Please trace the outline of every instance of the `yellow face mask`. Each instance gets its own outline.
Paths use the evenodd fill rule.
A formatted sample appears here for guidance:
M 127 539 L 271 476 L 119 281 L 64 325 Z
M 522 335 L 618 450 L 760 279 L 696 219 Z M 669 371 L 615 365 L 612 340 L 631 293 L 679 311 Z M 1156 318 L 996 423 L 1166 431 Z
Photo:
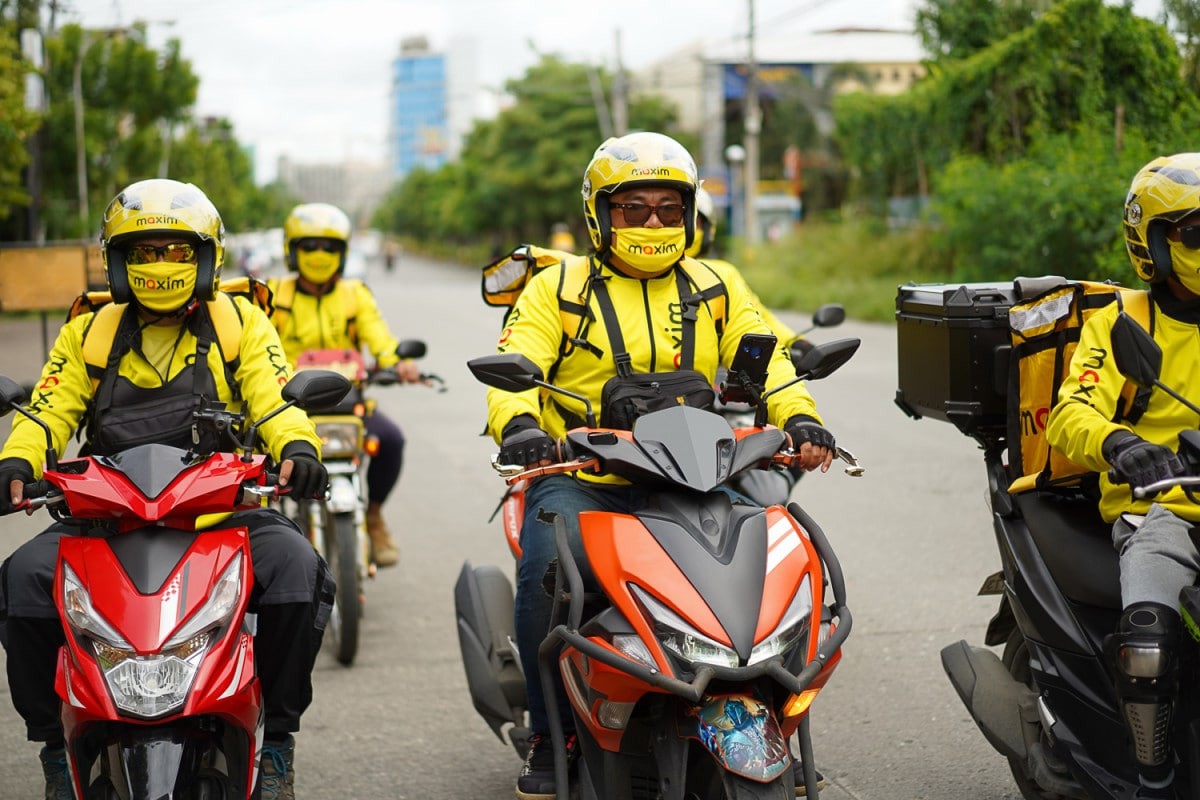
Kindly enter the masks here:
M 197 265 L 193 263 L 174 263 L 164 262 L 126 266 L 127 275 L 132 293 L 139 304 L 148 310 L 160 313 L 169 313 L 182 308 L 192 297 L 195 291 L 197 279 Z
M 1179 242 L 1168 240 L 1172 263 L 1172 270 L 1182 285 L 1194 294 L 1200 296 L 1200 250 L 1188 248 Z
M 681 259 L 684 254 L 686 235 L 684 227 L 643 228 L 632 227 L 612 229 L 613 244 L 612 254 L 621 261 L 635 277 L 654 277 L 660 275 Z
M 300 250 L 296 255 L 297 267 L 302 277 L 316 284 L 324 284 L 331 280 L 336 275 L 341 264 L 342 253 L 338 252 L 329 252 L 319 249 L 311 251 Z

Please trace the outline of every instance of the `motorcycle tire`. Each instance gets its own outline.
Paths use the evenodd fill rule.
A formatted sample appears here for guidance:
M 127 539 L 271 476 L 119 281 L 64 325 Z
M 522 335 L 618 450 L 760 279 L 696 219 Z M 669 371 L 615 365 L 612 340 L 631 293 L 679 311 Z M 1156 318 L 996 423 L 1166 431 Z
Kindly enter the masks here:
M 766 784 L 723 771 L 721 778 L 722 792 L 722 800 L 795 800 L 795 787 L 791 780 L 792 776 L 790 767 L 785 773 L 770 783 Z
M 1030 668 L 1030 653 L 1028 645 L 1019 628 L 1014 628 L 1007 641 L 1002 656 L 1002 661 L 1012 677 L 1023 684 L 1036 691 Z M 1029 774 L 1028 765 L 1016 759 L 1009 758 L 1010 770 L 1018 789 L 1025 800 L 1087 800 L 1083 797 L 1073 797 L 1046 790 Z M 1067 773 L 1063 776 L 1069 779 L 1071 775 Z M 1040 739 L 1045 740 L 1044 732 Z
M 363 589 L 358 565 L 358 539 L 354 515 L 350 513 L 331 514 L 326 510 L 323 528 L 325 556 L 330 570 L 337 584 L 334 607 L 325 635 L 338 662 L 346 666 L 353 664 L 358 648 L 362 613 L 361 598 Z

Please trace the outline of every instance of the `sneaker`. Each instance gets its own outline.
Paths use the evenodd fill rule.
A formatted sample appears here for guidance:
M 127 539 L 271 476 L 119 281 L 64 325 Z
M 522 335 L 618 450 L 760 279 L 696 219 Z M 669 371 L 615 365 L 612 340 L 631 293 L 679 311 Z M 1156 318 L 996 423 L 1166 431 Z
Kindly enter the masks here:
M 43 747 L 39 754 L 46 782 L 44 800 L 74 800 L 75 796 L 73 789 L 64 748 L 55 748 Z
M 293 763 L 294 759 L 294 738 L 290 734 L 283 741 L 264 740 L 260 765 L 261 800 L 295 800 Z
M 793 756 L 792 764 L 795 786 L 795 796 L 800 797 L 807 797 L 807 792 L 804 775 L 803 765 L 799 758 Z M 825 778 L 819 770 L 816 770 L 817 788 L 819 790 L 824 788 L 826 783 Z
M 371 557 L 372 561 L 380 567 L 388 567 L 396 565 L 399 559 L 399 550 L 389 531 L 379 508 L 373 506 L 368 509 L 366 517 L 367 532 L 370 541 Z
M 550 736 L 534 733 L 529 738 L 529 750 L 518 778 L 515 795 L 518 800 L 556 800 L 556 787 L 553 743 Z M 568 767 L 572 766 L 578 755 L 577 740 L 576 734 L 569 734 L 567 741 Z

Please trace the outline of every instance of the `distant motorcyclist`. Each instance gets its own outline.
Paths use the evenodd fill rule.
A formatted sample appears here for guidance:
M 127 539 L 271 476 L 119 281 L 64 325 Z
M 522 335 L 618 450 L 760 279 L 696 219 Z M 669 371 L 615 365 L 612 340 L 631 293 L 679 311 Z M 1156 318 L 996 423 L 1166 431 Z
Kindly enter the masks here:
M 770 332 L 740 283 L 725 283 L 713 270 L 683 254 L 694 237 L 696 170 L 692 156 L 677 142 L 663 134 L 644 132 L 607 140 L 596 151 L 585 171 L 582 189 L 585 217 L 595 253 L 570 257 L 533 275 L 512 309 L 498 343 L 498 351 L 524 354 L 553 376 L 555 384 L 588 397 L 600 414 L 601 425 L 632 425 L 622 406 L 602 407 L 602 396 L 635 394 L 650 372 L 656 384 L 671 380 L 674 393 L 712 404 L 711 387 L 719 364 L 730 364 L 743 334 Z M 556 790 L 546 702 L 556 702 L 567 729 L 569 758 L 574 749 L 570 710 L 556 671 L 556 697 L 544 698 L 539 676 L 538 647 L 548 631 L 552 602 L 543 589 L 543 578 L 554 555 L 553 527 L 538 510 L 562 515 L 586 576 L 577 515 L 587 509 L 635 511 L 648 501 L 648 492 L 612 477 L 579 476 L 552 475 L 533 480 L 526 494 L 515 602 L 517 642 L 525 674 L 532 733 L 530 747 L 515 790 L 520 800 L 551 800 Z M 490 388 L 488 427 L 500 445 L 501 462 L 532 466 L 557 459 L 557 440 L 582 420 L 583 404 L 555 394 L 543 404 L 536 390 L 513 394 Z M 834 454 L 834 437 L 821 423 L 808 390 L 798 383 L 772 396 L 770 419 L 789 433 L 807 469 L 827 470 Z M 796 376 L 790 360 L 776 347 L 769 364 L 768 387 L 779 386 Z
M 277 329 L 289 362 L 294 365 L 298 356 L 306 350 L 333 348 L 359 351 L 365 346 L 381 369 L 394 369 L 401 382 L 421 381 L 419 366 L 396 355 L 397 344 L 369 288 L 360 280 L 343 278 L 352 225 L 346 214 L 336 207 L 322 202 L 297 205 L 284 222 L 284 258 L 292 275 L 267 281 L 274 295 L 275 310 L 271 318 Z M 366 519 L 373 561 L 382 568 L 396 565 L 400 551 L 383 518 L 383 506 L 397 482 L 402 470 L 405 439 L 401 429 L 377 409 L 365 418 L 366 432 L 379 440 L 378 454 L 372 456 L 367 470 L 368 504 Z
M 112 303 L 71 319 L 59 333 L 27 409 L 51 428 L 55 450 L 61 455 L 82 422 L 85 427 L 84 453 L 103 456 L 150 442 L 189 448 L 194 444 L 193 414 L 202 396 L 241 408 L 252 421 L 283 405 L 281 387 L 291 375 L 276 333 L 261 308 L 216 290 L 224 256 L 224 228 L 216 208 L 196 186 L 156 178 L 131 184 L 113 199 L 104 212 L 101 246 Z M 265 706 L 265 738 L 262 751 L 262 800 L 294 799 L 293 734 L 312 697 L 311 673 L 327 616 L 320 608 L 333 594 L 324 564 L 292 522 L 273 510 L 239 512 L 234 518 L 249 529 L 255 584 L 251 609 L 258 614 L 255 655 Z M 46 742 L 41 754 L 48 800 L 72 800 L 55 684 L 56 662 L 64 634 L 55 605 L 53 582 L 59 539 L 79 530 L 58 522 L 19 547 L 0 568 L 0 608 L 6 608 L 7 669 L 12 701 L 25 721 L 29 740 Z M 323 495 L 327 481 L 313 425 L 303 411 L 288 408 L 261 426 L 262 441 L 280 466 L 279 482 L 299 498 Z M 8 512 L 23 499 L 23 484 L 40 477 L 47 446 L 42 427 L 19 415 L 0 455 L 0 511 Z M 108 355 L 97 364 L 89 355 L 99 346 Z
M 1120 308 L 1115 303 L 1087 320 L 1046 427 L 1048 442 L 1073 461 L 1100 473 L 1100 514 L 1113 525 L 1113 541 L 1120 555 L 1122 614 L 1118 631 L 1105 643 L 1116 677 L 1121 708 L 1131 735 L 1141 784 L 1138 798 L 1174 798 L 1170 735 L 1178 679 L 1181 589 L 1188 592 L 1200 573 L 1200 552 L 1191 534 L 1200 518 L 1200 509 L 1176 487 L 1145 500 L 1134 499 L 1130 489 L 1182 474 L 1185 468 L 1176 454 L 1180 432 L 1197 427 L 1195 414 L 1164 392 L 1152 391 L 1143 415 L 1130 419 L 1120 397 L 1125 382 L 1112 357 L 1111 330 Z M 1125 202 L 1123 226 L 1128 254 L 1139 277 L 1150 284 L 1152 335 L 1163 351 L 1163 381 L 1194 403 L 1200 403 L 1200 378 L 1194 368 L 1200 319 L 1200 153 L 1185 153 L 1153 159 L 1134 176 Z M 1111 467 L 1119 479 L 1116 483 L 1107 474 Z

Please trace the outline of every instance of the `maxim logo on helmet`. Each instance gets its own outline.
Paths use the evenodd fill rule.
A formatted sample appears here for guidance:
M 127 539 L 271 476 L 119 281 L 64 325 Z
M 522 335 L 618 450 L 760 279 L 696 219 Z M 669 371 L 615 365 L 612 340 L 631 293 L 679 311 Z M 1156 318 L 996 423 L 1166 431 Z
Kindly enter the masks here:
M 155 226 L 160 225 L 179 225 L 179 219 L 171 216 L 161 215 L 149 216 L 142 217 L 136 220 L 136 224 L 138 227 L 151 225 Z
M 156 291 L 169 291 L 186 288 L 186 282 L 183 278 L 163 279 L 148 278 L 140 276 L 130 276 L 131 285 L 135 288 Z
M 640 245 L 632 244 L 627 247 L 627 252 L 632 253 L 640 253 L 644 255 L 657 255 L 672 254 L 676 252 L 680 249 L 677 243 L 671 242 L 668 242 L 655 245 Z
M 648 167 L 644 168 L 635 168 L 631 170 L 631 176 L 669 176 L 671 173 L 670 169 L 663 167 Z

